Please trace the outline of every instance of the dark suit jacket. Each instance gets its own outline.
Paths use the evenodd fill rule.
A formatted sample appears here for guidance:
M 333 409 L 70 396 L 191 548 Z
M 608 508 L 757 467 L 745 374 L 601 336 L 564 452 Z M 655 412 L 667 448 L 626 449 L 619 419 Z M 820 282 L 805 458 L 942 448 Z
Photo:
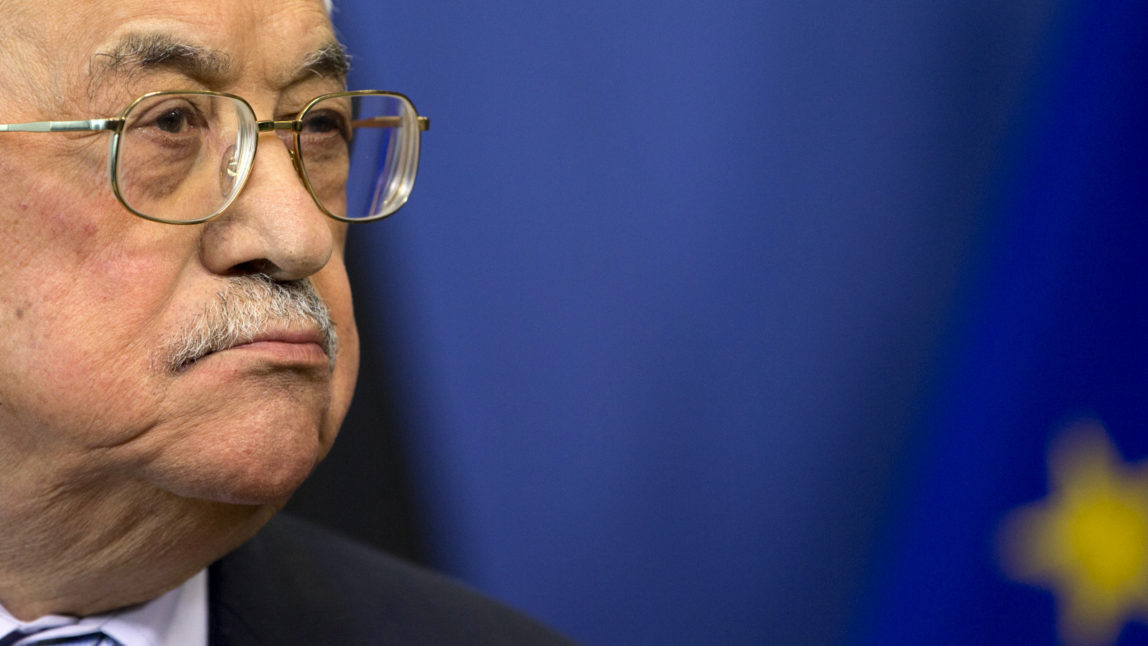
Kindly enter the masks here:
M 573 643 L 515 611 L 449 580 L 282 514 L 273 519 L 256 537 L 209 568 L 209 646 L 372 645 L 488 645 L 569 644 Z

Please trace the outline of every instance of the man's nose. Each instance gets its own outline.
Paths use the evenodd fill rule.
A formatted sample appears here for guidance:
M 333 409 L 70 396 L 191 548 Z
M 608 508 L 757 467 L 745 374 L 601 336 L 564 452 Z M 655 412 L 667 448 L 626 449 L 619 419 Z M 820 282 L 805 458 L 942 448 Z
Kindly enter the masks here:
M 222 275 L 264 273 L 277 280 L 293 280 L 307 277 L 325 267 L 334 250 L 333 221 L 320 211 L 296 170 L 289 150 L 274 132 L 261 134 L 250 178 L 234 203 L 219 217 L 205 224 L 200 250 L 205 266 L 213 272 Z

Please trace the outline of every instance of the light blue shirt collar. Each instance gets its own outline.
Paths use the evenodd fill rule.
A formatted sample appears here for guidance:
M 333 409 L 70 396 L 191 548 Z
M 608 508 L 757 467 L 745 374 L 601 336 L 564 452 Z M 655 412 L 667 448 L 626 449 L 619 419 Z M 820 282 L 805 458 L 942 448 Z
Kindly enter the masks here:
M 19 628 L 41 631 L 36 637 L 64 637 L 99 629 L 124 646 L 207 646 L 207 571 L 202 570 L 182 585 L 149 602 L 105 614 L 79 618 L 69 616 L 47 615 L 28 622 L 19 621 L 13 617 L 0 604 L 0 636 Z

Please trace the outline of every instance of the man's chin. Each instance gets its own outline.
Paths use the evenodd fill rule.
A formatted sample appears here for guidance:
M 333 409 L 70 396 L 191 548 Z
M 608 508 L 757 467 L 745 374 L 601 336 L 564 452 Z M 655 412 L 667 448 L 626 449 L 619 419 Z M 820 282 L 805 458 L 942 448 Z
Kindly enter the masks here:
M 142 461 L 135 466 L 144 470 L 143 479 L 155 487 L 186 498 L 242 505 L 284 505 L 332 446 L 343 411 L 332 411 L 330 389 L 288 379 L 285 384 L 264 380 L 243 379 L 226 389 L 212 388 L 210 398 L 204 390 L 181 400 L 175 423 L 153 426 L 139 438 L 133 451 Z
M 308 469 L 298 476 L 283 474 L 275 474 L 264 477 L 253 477 L 248 474 L 215 487 L 193 492 L 200 498 L 235 505 L 271 506 L 276 509 L 282 508 L 310 473 L 312 469 Z
M 175 484 L 170 490 L 181 496 L 235 505 L 271 506 L 277 509 L 283 506 L 313 470 L 318 461 L 319 456 L 312 453 L 313 457 L 295 456 L 288 458 L 280 456 L 262 460 L 248 460 L 247 464 L 219 465 L 214 469 L 204 472 L 200 478 L 193 478 Z
M 216 426 L 215 433 L 205 433 L 187 446 L 169 446 L 158 459 L 150 461 L 144 468 L 143 479 L 156 489 L 163 490 L 182 498 L 238 505 L 269 505 L 277 508 L 282 507 L 325 455 L 330 443 L 312 426 L 308 429 L 289 429 L 280 427 L 277 433 L 264 428 L 264 432 L 249 428 L 245 431 L 228 433 Z

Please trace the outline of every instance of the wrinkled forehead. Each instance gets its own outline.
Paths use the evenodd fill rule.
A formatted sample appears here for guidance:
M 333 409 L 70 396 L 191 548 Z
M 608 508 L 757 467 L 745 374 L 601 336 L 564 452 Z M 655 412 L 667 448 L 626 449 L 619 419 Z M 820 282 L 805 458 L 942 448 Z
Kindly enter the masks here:
M 168 85 L 226 90 L 241 88 L 276 91 L 305 79 L 329 79 L 332 85 L 342 85 L 347 68 L 347 57 L 335 38 L 329 17 L 329 4 L 323 0 L 91 0 L 79 4 L 70 0 L 0 0 L 0 11 L 6 12 L 7 32 L 26 42 L 28 51 L 13 62 L 27 68 L 13 70 L 33 82 L 50 75 L 55 96 L 69 103 L 112 91 L 116 93 L 156 89 L 147 85 L 164 76 Z

